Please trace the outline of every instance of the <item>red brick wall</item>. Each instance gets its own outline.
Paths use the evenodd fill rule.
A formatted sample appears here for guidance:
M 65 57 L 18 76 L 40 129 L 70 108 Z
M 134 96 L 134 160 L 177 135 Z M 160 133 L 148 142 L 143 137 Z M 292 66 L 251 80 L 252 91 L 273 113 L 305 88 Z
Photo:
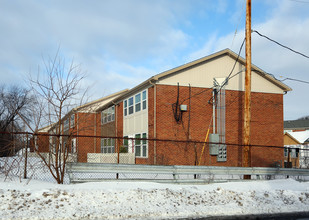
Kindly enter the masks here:
M 157 85 L 157 103 L 156 116 L 157 126 L 156 131 L 158 139 L 189 140 L 204 141 L 210 122 L 212 115 L 212 105 L 208 103 L 212 95 L 210 90 L 203 88 L 191 88 L 191 101 L 190 128 L 188 133 L 189 107 L 189 87 L 180 87 L 179 98 L 180 103 L 188 105 L 188 111 L 183 113 L 181 123 L 176 122 L 173 115 L 172 104 L 176 102 L 177 96 L 177 86 Z M 252 93 L 252 103 L 251 110 L 252 114 L 251 131 L 251 140 L 252 145 L 283 146 L 283 95 L 278 94 L 256 93 Z M 226 143 L 232 144 L 227 146 L 227 162 L 217 162 L 217 156 L 209 156 L 208 145 L 205 146 L 204 154 L 201 158 L 201 165 L 241 166 L 242 160 L 242 146 L 236 146 L 243 143 L 242 134 L 243 136 L 243 92 L 235 91 L 226 91 Z M 157 142 L 157 164 L 173 164 L 194 165 L 199 161 L 203 145 L 201 144 L 172 143 L 168 142 Z M 251 166 L 271 166 L 278 161 L 283 162 L 283 150 L 275 148 L 253 147 L 251 152 L 252 154 Z M 149 138 L 153 138 L 153 89 L 152 87 L 148 91 L 149 123 Z M 149 158 L 153 158 L 153 143 L 149 143 Z M 212 133 L 212 126 L 209 131 Z
M 101 112 L 97 113 L 96 114 L 96 129 L 95 134 L 96 138 L 95 139 L 96 151 L 93 153 L 100 153 L 101 151 L 101 139 L 100 137 L 102 133 L 101 116 Z
M 35 137 L 37 138 L 36 140 L 38 149 L 37 149 L 39 153 L 44 152 L 49 152 L 49 137 L 47 132 L 40 132 L 38 135 L 34 136 L 30 139 L 29 147 L 31 152 L 34 152 L 35 150 L 35 140 L 34 142 Z
M 119 137 L 123 137 L 123 102 L 122 102 L 117 105 L 116 106 L 116 113 L 115 118 L 117 125 L 116 123 L 115 127 L 116 125 L 115 130 L 117 126 L 116 136 Z M 116 147 L 120 147 L 121 146 L 123 145 L 123 141 L 122 139 L 118 139 L 117 142 Z M 114 150 L 117 152 L 118 152 L 117 148 Z
M 149 88 L 148 89 L 148 128 L 148 138 L 154 139 L 155 138 L 154 131 L 154 92 L 155 88 L 153 87 Z M 148 164 L 155 164 L 154 153 L 154 142 L 149 141 L 148 144 Z
M 95 128 L 96 124 L 95 115 L 94 113 L 76 113 L 77 116 L 78 114 L 77 127 L 77 131 L 78 135 L 89 135 L 94 136 L 95 134 Z M 87 162 L 87 153 L 94 153 L 95 151 L 95 139 L 92 137 L 78 137 L 77 144 L 78 158 L 78 162 Z

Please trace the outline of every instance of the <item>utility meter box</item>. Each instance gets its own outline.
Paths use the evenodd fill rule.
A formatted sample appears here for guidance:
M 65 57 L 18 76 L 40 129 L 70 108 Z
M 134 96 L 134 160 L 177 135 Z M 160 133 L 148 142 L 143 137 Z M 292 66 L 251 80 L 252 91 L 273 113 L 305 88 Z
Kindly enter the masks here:
M 180 105 L 180 110 L 183 111 L 187 111 L 187 105 Z
M 210 155 L 218 155 L 219 153 L 219 134 L 210 134 L 209 137 L 209 151 Z

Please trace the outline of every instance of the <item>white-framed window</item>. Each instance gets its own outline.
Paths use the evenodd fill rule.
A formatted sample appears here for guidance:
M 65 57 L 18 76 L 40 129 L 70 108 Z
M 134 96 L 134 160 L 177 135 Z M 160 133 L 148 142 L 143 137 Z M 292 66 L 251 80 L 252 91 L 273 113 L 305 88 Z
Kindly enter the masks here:
M 115 139 L 111 138 L 102 138 L 101 141 L 101 153 L 115 153 Z
M 127 140 L 128 136 L 124 136 L 123 143 L 123 147 L 125 152 L 128 152 L 129 143 L 129 139 L 128 138 Z
M 75 125 L 75 114 L 72 114 L 70 117 L 70 128 L 73 128 Z
M 147 133 L 143 133 L 141 134 L 135 134 L 135 145 L 134 143 L 135 151 L 135 155 L 136 157 L 147 158 L 148 156 L 148 149 L 147 140 L 139 140 L 142 139 L 147 139 Z
M 134 95 L 134 96 L 127 98 L 129 99 L 124 100 L 124 107 L 123 105 L 124 111 L 124 116 L 130 115 L 144 110 L 147 109 L 147 91 L 145 90 L 141 92 Z
M 101 116 L 101 124 L 105 124 L 111 122 L 115 120 L 115 106 L 111 106 L 113 107 L 109 107 L 109 108 L 102 111 Z
M 132 114 L 133 114 L 134 110 L 133 103 L 134 105 L 133 98 L 134 97 L 130 97 L 128 100 L 129 115 Z
M 65 118 L 63 125 L 63 129 L 66 130 L 69 128 L 69 118 L 67 118 L 66 120 Z
M 142 108 L 144 111 L 147 107 L 147 94 L 145 89 L 142 93 Z
M 135 112 L 137 112 L 141 111 L 141 94 L 139 93 L 135 95 Z
M 128 109 L 127 106 L 128 108 L 127 101 L 128 100 L 124 100 L 124 116 L 127 116 L 128 111 L 127 113 Z
M 71 153 L 77 153 L 76 140 L 76 138 L 72 138 L 71 141 Z
M 36 136 L 35 135 L 34 140 L 35 150 L 38 151 L 38 147 L 39 149 L 38 144 L 38 142 L 37 144 L 38 140 L 38 137 Z

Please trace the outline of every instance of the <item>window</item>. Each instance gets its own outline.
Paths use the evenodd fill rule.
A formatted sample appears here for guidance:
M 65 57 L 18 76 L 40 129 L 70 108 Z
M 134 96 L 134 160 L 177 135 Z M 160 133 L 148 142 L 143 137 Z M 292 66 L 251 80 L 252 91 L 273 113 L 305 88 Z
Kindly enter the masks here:
M 288 157 L 288 148 L 284 148 L 284 157 Z
M 136 134 L 135 137 L 136 138 L 135 141 L 135 156 L 138 157 L 147 157 L 148 155 L 148 153 L 147 140 L 139 140 L 140 138 L 147 139 L 147 134 L 145 133 L 141 133 L 143 134 Z
M 74 139 L 71 139 L 71 153 L 77 153 L 76 142 L 76 138 L 72 138 Z
M 123 139 L 123 146 L 124 150 L 123 151 L 127 153 L 128 153 L 128 149 L 129 143 L 128 145 L 129 140 L 127 139 Z M 128 136 L 124 136 L 124 138 L 128 138 Z
M 64 126 L 64 130 L 67 130 L 69 127 L 69 118 L 68 118 L 64 121 L 63 128 Z
M 146 90 L 142 91 L 144 92 L 138 93 L 134 96 L 129 98 L 126 100 L 124 100 L 124 116 L 130 115 L 136 112 L 140 112 L 141 110 L 145 110 L 147 107 L 147 92 Z
M 139 112 L 141 109 L 141 94 L 140 93 L 136 95 L 135 96 L 135 112 Z
M 115 106 L 113 106 L 109 108 L 102 111 L 101 116 L 101 124 L 105 124 L 115 120 Z
M 143 157 L 147 157 L 147 151 L 148 153 L 147 146 L 147 140 L 142 140 L 142 155 Z M 145 133 L 143 133 L 142 136 L 143 139 L 147 139 L 147 134 Z
M 135 141 L 135 156 L 140 157 L 141 155 L 141 140 L 138 140 L 142 137 L 141 136 L 140 134 L 136 134 L 135 137 L 136 138 Z
M 144 111 L 145 108 L 146 110 L 146 105 L 147 107 L 146 102 L 146 96 L 147 98 L 146 93 L 146 89 L 144 92 L 143 90 L 142 97 L 142 101 L 143 99 L 142 103 L 143 107 L 142 105 Z
M 115 140 L 111 138 L 105 138 L 101 139 L 101 153 L 115 153 Z
M 36 135 L 34 139 L 35 150 L 38 151 L 38 138 Z
M 70 117 L 70 128 L 73 128 L 75 125 L 75 114 L 72 114 Z
M 125 100 L 124 103 L 124 116 L 127 116 L 127 100 Z
M 133 114 L 133 97 L 132 97 L 128 99 L 129 109 L 129 114 Z

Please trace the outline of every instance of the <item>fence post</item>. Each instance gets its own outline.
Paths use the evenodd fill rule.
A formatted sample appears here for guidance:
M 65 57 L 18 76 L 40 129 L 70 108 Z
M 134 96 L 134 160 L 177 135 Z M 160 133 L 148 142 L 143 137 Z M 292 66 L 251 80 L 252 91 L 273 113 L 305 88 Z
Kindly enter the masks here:
M 28 152 L 27 154 L 28 150 L 28 134 L 26 134 L 25 150 L 25 158 L 24 162 L 25 160 L 24 167 L 24 179 L 27 179 L 27 161 L 28 157 L 27 159 L 28 155 Z

